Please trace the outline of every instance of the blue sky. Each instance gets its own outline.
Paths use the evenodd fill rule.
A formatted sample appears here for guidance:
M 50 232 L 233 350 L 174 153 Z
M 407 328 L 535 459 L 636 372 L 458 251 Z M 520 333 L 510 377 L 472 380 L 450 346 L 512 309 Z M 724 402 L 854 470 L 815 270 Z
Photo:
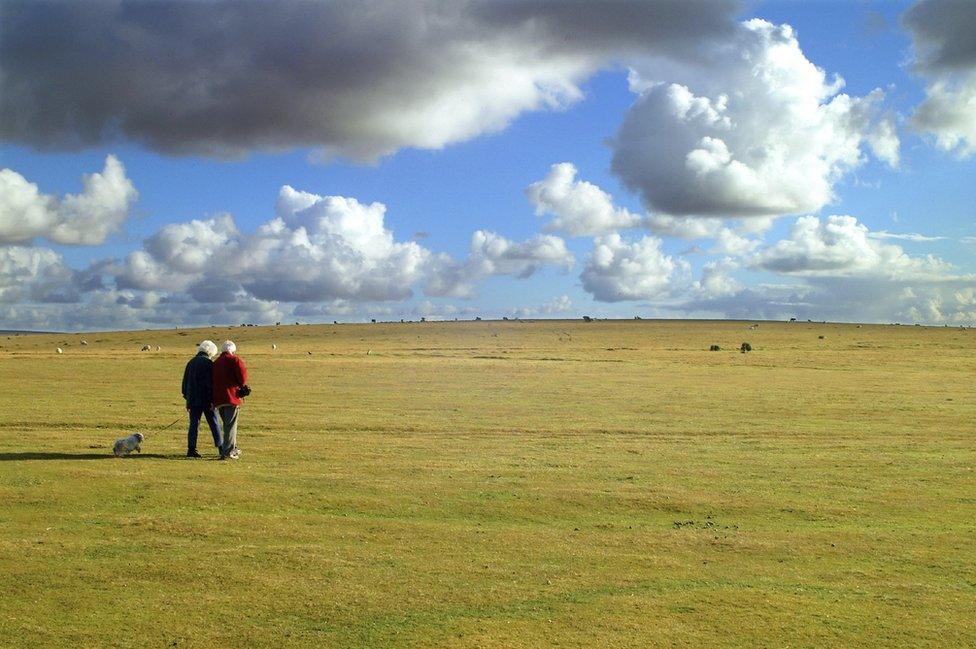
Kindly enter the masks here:
M 215 3 L 233 18 L 215 33 L 228 44 L 170 60 L 155 47 L 199 42 L 200 5 L 185 3 L 27 5 L 3 2 L 4 33 L 0 207 L 0 328 L 69 330 L 250 322 L 441 318 L 602 316 L 786 318 L 976 324 L 976 110 L 976 56 L 966 27 L 976 24 L 971 3 L 927 2 L 696 3 L 674 12 L 665 4 L 635 3 L 628 21 L 615 20 L 604 3 L 578 3 L 572 12 L 520 3 L 455 5 L 457 13 L 420 2 L 425 27 L 417 28 L 390 2 L 363 26 L 352 5 L 319 4 L 298 23 L 250 15 L 254 5 Z M 65 24 L 78 25 L 81 35 L 58 36 Z M 304 193 L 278 202 L 284 185 Z M 85 174 L 97 174 L 96 189 L 82 187 Z M 229 67 L 213 62 L 227 51 Z

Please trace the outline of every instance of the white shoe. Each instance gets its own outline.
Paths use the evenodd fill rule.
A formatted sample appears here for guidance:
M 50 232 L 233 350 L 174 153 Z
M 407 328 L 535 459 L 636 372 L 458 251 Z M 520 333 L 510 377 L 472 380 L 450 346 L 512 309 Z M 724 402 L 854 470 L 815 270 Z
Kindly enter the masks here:
M 241 454 L 241 450 L 237 448 L 236 448 L 230 452 L 227 457 L 230 459 L 236 460 L 240 458 Z

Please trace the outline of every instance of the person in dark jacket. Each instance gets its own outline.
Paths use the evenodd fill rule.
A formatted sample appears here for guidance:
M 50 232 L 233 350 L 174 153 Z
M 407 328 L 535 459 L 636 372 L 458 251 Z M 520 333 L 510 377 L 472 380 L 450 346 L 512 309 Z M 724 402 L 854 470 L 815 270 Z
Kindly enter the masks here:
M 215 445 L 219 451 L 222 446 L 222 435 L 216 419 L 213 403 L 213 359 L 217 354 L 217 347 L 212 341 L 206 340 L 200 343 L 196 356 L 187 363 L 184 373 L 182 385 L 182 393 L 189 416 L 189 426 L 187 440 L 187 457 L 201 458 L 196 446 L 200 416 L 205 417 L 211 431 Z
M 238 416 L 242 400 L 240 390 L 246 386 L 248 375 L 246 367 L 242 359 L 236 355 L 237 348 L 233 341 L 227 340 L 222 344 L 222 354 L 214 361 L 213 378 L 213 402 L 216 407 L 222 422 L 224 433 L 223 447 L 221 449 L 221 459 L 239 459 L 241 452 L 236 443 Z

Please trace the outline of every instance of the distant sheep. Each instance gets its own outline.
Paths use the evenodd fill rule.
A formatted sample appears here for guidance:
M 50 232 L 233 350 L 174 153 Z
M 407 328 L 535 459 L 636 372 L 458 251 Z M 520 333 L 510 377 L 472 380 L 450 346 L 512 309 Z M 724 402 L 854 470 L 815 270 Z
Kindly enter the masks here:
M 819 340 L 823 340 L 825 339 L 825 335 L 819 335 L 818 338 Z
M 151 347 L 148 345 L 144 345 L 141 350 L 142 351 L 144 352 L 151 351 Z
M 161 347 L 157 345 L 156 348 L 156 352 L 161 351 Z
M 85 346 L 89 345 L 87 344 L 89 343 L 85 340 L 81 340 L 83 341 L 80 341 L 80 345 Z
M 710 346 L 709 351 L 714 351 L 712 352 L 721 351 L 721 347 L 718 345 L 714 345 L 714 344 Z
M 740 347 L 740 352 L 742 353 L 751 352 L 752 348 L 751 344 L 747 342 L 743 342 Z
M 276 350 L 277 349 L 277 345 L 276 344 L 272 344 L 272 350 Z
M 56 349 L 56 353 L 59 354 L 63 354 L 63 350 L 61 347 L 57 347 Z

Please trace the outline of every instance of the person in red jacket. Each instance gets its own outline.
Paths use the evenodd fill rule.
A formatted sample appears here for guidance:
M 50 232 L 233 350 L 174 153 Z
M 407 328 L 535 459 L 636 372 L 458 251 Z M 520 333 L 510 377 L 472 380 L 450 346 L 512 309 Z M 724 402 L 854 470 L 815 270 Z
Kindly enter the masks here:
M 213 404 L 217 409 L 223 425 L 223 443 L 220 454 L 221 459 L 239 459 L 241 452 L 236 444 L 238 415 L 242 400 L 239 391 L 246 386 L 248 378 L 247 370 L 242 359 L 236 355 L 236 343 L 227 339 L 222 346 L 222 352 L 213 364 Z

